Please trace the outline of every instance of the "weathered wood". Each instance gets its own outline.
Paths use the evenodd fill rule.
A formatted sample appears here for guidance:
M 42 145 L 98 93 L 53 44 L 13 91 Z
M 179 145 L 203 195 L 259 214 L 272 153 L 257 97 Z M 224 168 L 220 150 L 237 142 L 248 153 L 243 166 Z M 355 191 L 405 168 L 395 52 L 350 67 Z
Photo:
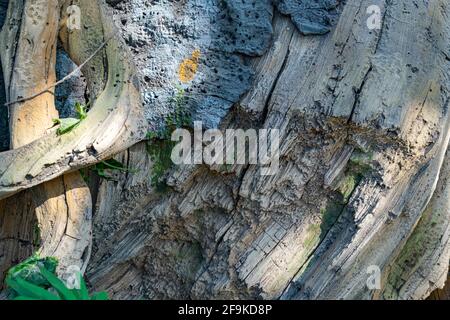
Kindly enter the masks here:
M 119 152 L 142 139 L 142 123 L 144 115 L 153 129 L 161 126 L 160 117 L 175 109 L 169 101 L 179 80 L 179 65 L 199 49 L 197 73 L 191 82 L 182 82 L 187 98 L 186 107 L 208 127 L 234 127 L 275 128 L 281 130 L 280 169 L 274 176 L 262 176 L 257 165 L 235 165 L 224 170 L 216 166 L 176 166 L 165 175 L 168 191 L 158 193 L 151 181 L 153 163 L 144 141 L 115 156 L 137 172 L 115 173 L 117 181 L 101 181 L 96 197 L 93 233 L 93 250 L 87 273 L 90 283 L 98 290 L 108 290 L 114 298 L 159 298 L 404 299 L 424 299 L 435 289 L 443 287 L 448 270 L 449 248 L 448 168 L 450 73 L 448 36 L 450 32 L 450 4 L 445 0 L 420 2 L 377 0 L 383 14 L 381 30 L 369 30 L 366 11 L 373 0 L 351 0 L 343 2 L 330 0 L 275 1 L 277 12 L 270 1 L 257 2 L 260 15 L 252 21 L 252 1 L 159 1 L 150 11 L 140 0 L 114 1 L 114 19 L 139 68 L 135 75 L 122 52 L 126 46 L 119 40 L 109 44 L 103 56 L 108 59 L 108 78 L 118 70 L 130 81 L 116 93 L 127 94 L 111 101 L 119 122 L 112 122 L 104 108 L 115 92 L 110 80 L 104 92 L 99 85 L 104 74 L 88 68 L 83 71 L 94 91 L 101 93 L 85 122 L 65 139 L 55 140 L 51 133 L 27 147 L 34 152 L 46 142 L 56 150 L 54 159 L 49 150 L 43 150 L 44 160 L 30 166 L 36 158 L 22 158 L 25 150 L 0 154 L 0 196 L 6 197 L 22 189 Z M 80 58 L 72 57 L 78 64 L 106 33 L 96 29 L 92 36 L 71 34 L 63 30 L 61 36 L 66 49 Z M 79 1 L 91 26 L 106 6 Z M 380 290 L 372 290 L 367 285 L 369 267 L 379 267 L 382 277 Z M 90 154 L 87 139 L 111 134 L 106 129 L 120 137 L 95 146 L 96 154 Z M 141 83 L 145 110 L 136 109 L 137 82 Z M 117 133 L 124 123 L 131 132 Z M 72 153 L 73 161 L 60 156 L 66 152 Z M 19 169 L 5 169 L 14 160 Z M 100 71 L 104 65 L 99 56 L 97 63 Z
M 145 137 L 147 130 L 147 124 L 143 116 L 142 112 L 137 80 L 134 76 L 134 70 L 121 41 L 112 38 L 107 44 L 104 54 L 108 62 L 107 83 L 96 98 L 89 112 L 89 116 L 76 128 L 69 133 L 61 136 L 56 135 L 55 130 L 50 130 L 39 139 L 19 148 L 0 154 L 0 199 L 57 177 L 61 175 L 98 162 L 108 158 L 141 140 Z M 72 58 L 76 62 L 82 61 L 87 54 L 91 54 L 98 46 L 94 46 L 107 36 L 114 33 L 114 25 L 108 18 L 95 19 L 95 25 L 83 32 L 75 30 L 68 38 L 72 41 L 79 42 L 83 45 L 70 47 L 70 51 L 80 51 L 77 58 Z M 97 72 L 102 70 L 102 63 L 96 70 L 95 65 L 89 64 L 88 68 L 95 68 L 86 74 L 93 91 L 97 93 L 100 84 L 105 74 Z M 11 39 L 11 35 L 4 31 L 2 37 Z M 80 1 L 79 6 L 86 7 L 88 1 Z M 11 70 L 11 65 L 4 63 L 4 70 Z M 93 14 L 89 11 L 85 11 L 86 17 Z M 98 11 L 107 10 L 100 5 Z M 84 34 L 88 35 L 86 40 L 75 40 L 84 38 Z M 106 17 L 108 13 L 102 12 L 101 16 Z M 2 41 L 2 45 L 6 45 L 9 41 Z M 11 30 L 6 27 L 2 30 Z M 9 97 L 10 100 L 18 97 Z M 98 64 L 101 57 L 96 60 Z M 93 17 L 98 18 L 98 14 Z
M 68 266 L 77 266 L 84 271 L 90 254 L 92 205 L 90 193 L 79 173 L 72 173 L 22 192 L 6 200 L 1 201 L 1 242 L 3 252 L 0 271 L 0 279 L 3 279 L 4 272 L 13 265 L 37 251 L 40 255 L 57 257 L 59 261 L 59 272 L 63 274 Z M 3 46 L 1 52 L 5 68 L 4 76 L 7 80 L 8 97 L 26 97 L 56 81 L 55 67 L 60 8 L 58 1 L 17 1 L 10 4 L 7 20 L 10 33 L 5 32 L 1 35 L 8 39 L 16 39 L 15 43 Z M 58 113 L 55 107 L 53 93 L 49 92 L 30 100 L 10 106 L 10 122 L 11 148 L 18 148 L 42 137 L 53 124 L 53 119 L 58 118 Z M 17 21 L 12 17 L 20 17 Z
M 88 273 L 93 284 L 122 298 L 272 298 L 295 299 L 335 298 L 425 298 L 434 288 L 442 287 L 448 259 L 445 225 L 431 227 L 426 221 L 433 219 L 427 212 L 439 205 L 440 219 L 447 221 L 448 208 L 439 203 L 442 187 L 446 173 L 442 168 L 448 144 L 449 48 L 445 36 L 449 31 L 449 6 L 444 0 L 425 3 L 378 1 L 383 13 L 382 30 L 369 30 L 366 25 L 366 9 L 373 1 L 348 1 L 341 8 L 337 24 L 328 35 L 311 37 L 300 34 L 286 18 L 275 17 L 273 45 L 262 58 L 254 61 L 257 81 L 245 96 L 236 113 L 227 119 L 227 125 L 239 126 L 238 121 L 248 115 L 267 128 L 280 128 L 282 136 L 280 171 L 273 177 L 261 177 L 257 166 L 235 166 L 224 174 L 213 168 L 181 166 L 169 174 L 168 183 L 175 190 L 161 195 L 156 194 L 145 175 L 121 177 L 121 183 L 103 182 L 97 205 L 99 216 L 94 228 L 97 241 Z M 412 269 L 407 266 L 405 250 L 421 228 L 432 228 L 436 236 L 420 245 L 423 260 Z M 393 295 L 383 295 L 366 287 L 369 266 L 378 266 L 383 274 L 382 293 L 395 286 Z M 127 156 L 129 165 L 147 173 L 152 165 L 142 146 L 136 146 Z M 391 282 L 393 266 L 401 271 L 402 282 Z M 421 277 L 419 269 L 428 271 L 427 276 Z M 424 287 L 425 278 L 434 279 Z M 135 41 L 146 41 L 135 34 Z

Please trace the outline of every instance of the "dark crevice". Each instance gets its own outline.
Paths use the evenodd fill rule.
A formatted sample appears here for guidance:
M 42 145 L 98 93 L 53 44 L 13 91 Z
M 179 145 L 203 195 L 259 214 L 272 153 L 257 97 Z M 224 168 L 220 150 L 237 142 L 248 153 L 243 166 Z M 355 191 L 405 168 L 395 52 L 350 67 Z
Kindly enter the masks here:
M 1 61 L 1 56 L 0 58 L 0 152 L 5 151 L 9 149 L 9 145 L 10 137 L 8 121 L 8 108 L 3 105 L 6 103 L 6 93 L 5 88 L 6 90 L 3 74 L 2 66 Z M 0 31 L 4 23 L 9 0 L 0 0 Z
M 360 103 L 360 95 L 365 85 L 369 75 L 373 69 L 372 63 L 364 76 L 364 77 L 359 88 L 353 88 L 355 97 L 354 96 L 354 101 L 347 123 L 348 125 L 353 119 L 354 113 L 355 115 L 356 110 Z
M 3 72 L 2 67 L 0 62 L 0 152 L 5 151 L 9 149 L 9 143 L 10 137 L 8 121 L 8 108 L 3 104 L 7 102 L 6 101 L 5 85 L 3 77 Z
M 290 44 L 292 40 L 294 33 L 292 33 L 288 43 L 288 48 L 281 67 L 269 92 L 262 114 L 262 121 L 266 121 L 269 110 L 269 105 L 272 99 L 273 94 L 281 77 L 284 72 L 286 68 L 287 64 L 290 54 Z
M 67 198 L 67 188 L 64 177 L 63 175 L 60 179 L 60 183 L 62 183 L 63 189 L 63 195 L 64 201 L 66 208 L 65 212 L 66 216 L 66 220 L 63 233 L 59 240 L 58 245 L 54 248 L 60 248 L 61 243 L 64 237 L 64 235 L 67 235 L 67 228 L 69 223 L 70 215 L 70 211 L 69 213 L 70 207 Z M 54 254 L 55 252 L 51 253 Z
M 80 71 L 80 75 L 69 79 L 55 88 L 55 105 L 58 111 L 60 118 L 76 117 L 75 106 L 76 101 L 82 104 L 87 104 L 86 93 L 87 87 L 85 79 Z M 74 70 L 77 66 L 63 48 L 60 44 L 58 44 L 57 51 L 56 75 L 58 80 L 59 80 Z
M 381 29 L 380 29 L 377 41 L 375 48 L 374 54 L 378 51 L 381 41 L 383 34 L 383 33 L 385 26 L 385 21 L 387 14 L 388 8 L 391 3 L 390 4 L 390 0 L 386 0 L 386 3 L 385 1 L 386 6 L 383 13 L 381 21 L 382 21 Z

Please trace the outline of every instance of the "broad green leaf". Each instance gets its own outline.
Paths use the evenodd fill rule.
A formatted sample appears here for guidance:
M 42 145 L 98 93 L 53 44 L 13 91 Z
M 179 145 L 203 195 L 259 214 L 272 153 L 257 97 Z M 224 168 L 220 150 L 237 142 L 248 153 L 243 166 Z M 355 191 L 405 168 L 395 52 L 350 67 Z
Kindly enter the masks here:
M 56 276 L 55 272 L 58 262 L 56 258 L 48 257 L 42 259 L 36 254 L 15 267 L 11 268 L 6 279 L 6 284 L 11 290 L 11 294 L 10 299 L 17 300 L 109 300 L 106 292 L 95 293 L 91 298 L 85 282 L 80 272 L 78 275 L 80 282 L 80 289 L 70 289 Z M 29 276 L 32 269 L 33 278 L 34 280 L 38 274 L 41 278 L 39 284 L 30 283 L 21 276 Z M 58 295 L 54 294 L 53 291 L 48 291 L 47 288 L 55 290 Z
M 80 295 L 80 299 L 83 300 L 90 300 L 89 295 L 86 284 L 81 274 L 82 273 L 79 273 L 80 289 L 79 291 L 78 291 Z
M 75 295 L 77 301 L 78 300 L 85 300 L 83 299 L 82 299 L 81 295 L 80 290 L 74 289 L 69 290 Z
M 26 296 L 32 298 L 43 300 L 61 300 L 58 296 L 52 294 L 45 289 L 30 283 L 20 278 L 15 279 L 8 279 L 6 282 L 9 287 L 18 293 L 19 296 Z
M 19 277 L 31 283 L 44 288 L 49 286 L 49 284 L 45 278 L 41 275 L 39 267 L 43 266 L 50 272 L 54 273 L 58 264 L 58 260 L 54 257 L 50 257 L 40 258 L 38 254 L 33 255 L 19 264 L 11 268 L 8 272 L 6 278 L 9 279 L 14 279 Z
M 96 293 L 92 295 L 91 300 L 109 300 L 108 294 L 105 292 L 98 292 L 100 293 Z
M 64 283 L 53 274 L 48 271 L 44 268 L 41 268 L 40 270 L 42 274 L 52 286 L 64 300 L 77 300 L 77 298 L 70 289 L 68 289 Z
M 17 297 L 16 297 L 12 300 L 22 300 L 20 301 L 29 300 L 40 300 L 38 299 L 25 296 L 19 296 Z
M 65 118 L 63 119 L 53 119 L 53 121 L 55 124 L 59 124 L 60 126 L 57 130 L 57 134 L 60 135 L 62 135 L 69 132 L 75 128 L 77 126 L 78 126 L 81 121 L 80 119 L 70 118 Z
M 76 103 L 75 106 L 75 110 L 79 119 L 82 120 L 86 119 L 87 117 L 87 110 L 86 106 L 79 104 L 81 103 Z

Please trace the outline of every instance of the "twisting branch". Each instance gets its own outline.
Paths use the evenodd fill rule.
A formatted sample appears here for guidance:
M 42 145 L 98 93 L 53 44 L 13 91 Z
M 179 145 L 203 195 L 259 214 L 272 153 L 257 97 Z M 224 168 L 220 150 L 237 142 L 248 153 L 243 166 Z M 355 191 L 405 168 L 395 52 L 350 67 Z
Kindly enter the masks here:
M 136 71 L 126 46 L 121 37 L 115 37 L 117 33 L 113 21 L 107 18 L 110 14 L 107 7 L 103 7 L 102 0 L 96 1 L 80 1 L 81 12 L 91 13 L 85 16 L 91 27 L 84 32 L 73 33 L 71 41 L 82 45 L 70 47 L 69 55 L 73 61 L 82 61 L 91 59 L 90 63 L 83 62 L 78 69 L 93 63 L 98 63 L 97 70 L 102 69 L 101 65 L 107 66 L 105 72 L 99 74 L 88 72 L 87 78 L 98 76 L 97 84 L 101 87 L 93 100 L 88 117 L 76 128 L 67 134 L 60 136 L 51 131 L 44 132 L 41 137 L 12 150 L 0 153 L 0 200 L 9 197 L 18 192 L 54 179 L 62 175 L 107 159 L 120 152 L 145 139 L 148 124 L 144 114 Z M 92 58 L 104 46 L 105 60 L 96 62 Z M 96 44 L 88 40 L 94 37 L 99 40 Z M 86 53 L 94 52 L 89 58 Z M 21 95 L 27 97 L 29 93 Z M 55 84 L 61 83 L 62 79 Z
M 18 99 L 14 101 L 8 102 L 7 102 L 3 105 L 6 106 L 12 105 L 17 103 L 21 103 L 26 101 L 31 100 L 47 92 L 51 89 L 63 83 L 69 79 L 77 75 L 80 70 L 91 60 L 98 54 L 109 41 L 113 36 L 111 33 L 106 39 L 87 59 L 71 72 L 60 80 L 50 85 L 41 91 L 37 93 L 27 97 Z

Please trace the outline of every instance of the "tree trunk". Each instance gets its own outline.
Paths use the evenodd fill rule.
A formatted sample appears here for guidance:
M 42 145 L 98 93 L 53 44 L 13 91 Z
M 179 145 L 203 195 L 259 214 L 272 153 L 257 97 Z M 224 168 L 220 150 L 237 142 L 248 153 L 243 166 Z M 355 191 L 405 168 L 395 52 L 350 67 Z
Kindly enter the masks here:
M 0 271 L 1 278 L 10 266 L 29 256 L 36 250 L 43 256 L 57 256 L 59 260 L 59 272 L 64 273 L 68 266 L 77 266 L 84 271 L 90 254 L 91 222 L 92 206 L 90 193 L 79 173 L 70 173 L 22 192 L 1 202 L 1 243 L 3 254 Z M 7 94 L 8 100 L 13 100 L 17 97 L 27 97 L 55 82 L 56 43 L 60 9 L 57 1 L 25 2 L 19 1 L 12 3 L 7 19 L 10 32 L 2 32 L 3 40 L 2 59 L 4 65 Z M 41 137 L 52 127 L 52 119 L 59 118 L 54 103 L 53 92 L 48 92 L 28 101 L 11 105 L 9 109 L 11 148 L 16 149 L 28 144 Z M 17 39 L 14 47 L 10 39 Z
M 86 277 L 96 290 L 107 290 L 114 299 L 164 298 L 331 299 L 417 299 L 449 297 L 444 291 L 431 292 L 446 285 L 450 256 L 449 159 L 450 20 L 450 4 L 445 0 L 423 1 L 357 0 L 167 1 L 150 4 L 140 0 L 106 1 L 79 0 L 67 1 L 11 0 L 0 42 L 0 48 L 7 101 L 12 102 L 38 92 L 55 81 L 56 37 L 74 63 L 81 65 L 106 39 L 107 45 L 82 68 L 92 106 L 85 121 L 66 135 L 57 135 L 50 121 L 57 116 L 52 92 L 9 106 L 11 149 L 0 154 L 0 274 L 38 247 L 43 255 L 55 255 L 63 262 L 61 272 L 71 264 L 87 266 Z M 207 128 L 278 129 L 280 134 L 279 168 L 274 175 L 261 175 L 261 165 L 173 165 L 161 175 L 159 169 L 167 164 L 154 153 L 168 142 L 145 139 L 146 133 L 164 129 L 168 116 L 182 107 Z M 88 188 L 77 171 L 114 156 L 131 169 L 125 172 L 109 172 L 115 179 L 102 179 L 92 173 Z M 77 5 L 81 11 L 81 29 L 71 30 L 66 27 L 68 5 Z M 369 29 L 370 9 L 374 2 L 380 10 L 380 29 Z M 40 228 L 41 245 L 32 240 L 36 223 Z M 380 283 L 371 288 L 370 282 L 379 269 Z

